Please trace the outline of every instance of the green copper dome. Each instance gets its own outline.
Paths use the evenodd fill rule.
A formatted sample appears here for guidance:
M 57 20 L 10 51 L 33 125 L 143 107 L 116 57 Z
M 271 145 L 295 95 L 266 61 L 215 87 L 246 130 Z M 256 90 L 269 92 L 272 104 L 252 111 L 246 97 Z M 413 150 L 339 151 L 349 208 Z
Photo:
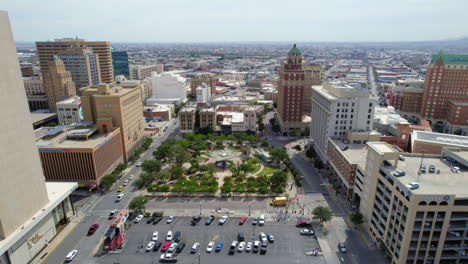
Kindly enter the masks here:
M 296 43 L 295 45 L 294 43 L 293 48 L 290 49 L 288 53 L 289 54 L 301 54 L 300 50 L 296 47 Z

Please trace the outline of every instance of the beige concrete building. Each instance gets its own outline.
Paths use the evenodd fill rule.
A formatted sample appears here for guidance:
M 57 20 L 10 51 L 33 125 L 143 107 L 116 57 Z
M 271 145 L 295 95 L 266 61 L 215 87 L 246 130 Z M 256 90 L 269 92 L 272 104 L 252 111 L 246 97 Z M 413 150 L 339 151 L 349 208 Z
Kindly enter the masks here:
M 62 51 L 72 48 L 90 48 L 95 55 L 97 55 L 99 63 L 99 70 L 102 82 L 106 83 L 110 83 L 114 81 L 114 77 L 110 42 L 106 41 L 88 41 L 83 39 L 73 38 L 65 38 L 61 39 L 55 39 L 54 41 L 40 42 L 36 42 L 36 48 L 42 75 L 45 76 L 49 69 L 48 64 L 52 57 Z
M 40 79 L 33 77 L 23 77 L 24 89 L 25 87 L 26 95 L 29 96 L 41 94 L 45 94 L 44 87 L 44 81 L 41 79 Z
M 196 111 L 196 107 L 183 107 L 178 113 L 178 117 L 179 123 L 180 133 L 193 133 L 195 128 Z
M 204 83 L 208 86 L 210 87 L 210 95 L 215 97 L 216 93 L 216 84 L 217 78 L 212 75 L 208 74 L 203 74 L 191 79 L 190 85 L 191 93 L 192 96 L 196 96 L 196 89 Z
M 442 154 L 436 155 L 404 154 L 404 160 L 399 160 L 400 152 L 384 142 L 369 142 L 367 156 L 365 165 L 358 165 L 356 176 L 356 182 L 361 188 L 359 209 L 366 219 L 364 224 L 368 229 L 377 243 L 391 258 L 391 263 L 399 264 L 414 263 L 463 263 L 467 256 L 468 245 L 464 242 L 468 229 L 468 195 L 466 191 L 466 183 L 468 179 L 468 152 L 447 149 L 443 149 Z M 459 163 L 454 164 L 445 158 L 450 157 Z M 420 164 L 424 165 L 430 170 L 421 171 Z
M 324 78 L 324 73 L 323 66 L 318 64 L 306 64 L 302 66 L 304 73 L 305 82 L 304 87 L 304 95 L 305 99 L 303 102 L 303 113 L 307 115 L 311 115 L 312 108 L 311 104 L 312 100 L 311 101 L 312 95 L 312 86 L 321 85 Z
M 164 70 L 164 65 L 162 64 L 155 64 L 151 65 L 130 65 L 130 78 L 133 79 L 137 79 L 141 80 L 152 76 L 152 72 L 156 72 L 158 74 L 162 73 Z
M 47 63 L 48 67 L 48 70 L 45 76 L 46 93 L 48 98 L 49 110 L 52 112 L 56 112 L 56 103 L 69 97 L 76 96 L 76 87 L 72 79 L 70 71 L 66 71 L 62 60 L 57 56 L 53 56 L 53 60 L 51 60 Z
M 203 109 L 199 111 L 200 124 L 200 128 L 209 128 L 213 130 L 213 132 L 216 128 L 216 113 L 214 108 L 206 108 L 208 109 Z
M 76 183 L 46 183 L 42 172 L 41 165 L 35 142 L 26 96 L 22 82 L 20 68 L 8 16 L 6 11 L 0 11 L 0 56 L 3 60 L 0 64 L 0 86 L 2 90 L 0 97 L 0 119 L 6 122 L 7 126 L 0 130 L 0 165 L 2 172 L 0 178 L 0 184 L 3 188 L 0 194 L 0 263 L 24 264 L 30 262 L 34 256 L 38 255 L 48 242 L 52 240 L 57 233 L 57 227 L 68 222 L 68 218 L 74 212 L 68 196 L 76 187 Z
M 82 117 L 81 101 L 79 96 L 75 96 L 56 103 L 59 125 L 69 125 L 73 123 L 77 123 L 82 121 L 83 115 Z
M 102 132 L 106 133 L 116 127 L 120 127 L 123 146 L 123 150 L 125 161 L 130 156 L 135 147 L 139 146 L 144 136 L 144 130 L 143 105 L 141 99 L 141 88 L 139 82 L 118 83 L 102 84 L 81 88 L 81 100 L 83 112 L 83 120 L 86 122 L 93 122 L 102 128 Z
M 449 134 L 445 134 L 432 132 L 413 130 L 411 136 L 411 152 L 416 153 L 437 154 L 441 153 L 443 147 L 454 148 L 466 150 L 468 151 L 468 138 L 465 136 L 461 136 Z

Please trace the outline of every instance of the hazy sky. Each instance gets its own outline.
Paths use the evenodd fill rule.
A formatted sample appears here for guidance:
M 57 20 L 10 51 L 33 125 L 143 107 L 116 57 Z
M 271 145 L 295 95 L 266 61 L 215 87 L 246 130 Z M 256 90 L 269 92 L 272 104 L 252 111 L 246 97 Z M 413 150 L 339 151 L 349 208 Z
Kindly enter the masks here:
M 468 35 L 468 0 L 282 0 L 91 0 L 72 1 L 67 0 L 3 0 L 0 8 L 9 12 L 16 41 L 34 41 L 77 36 L 90 40 L 103 40 L 133 42 L 185 42 L 260 41 L 410 41 L 456 38 Z

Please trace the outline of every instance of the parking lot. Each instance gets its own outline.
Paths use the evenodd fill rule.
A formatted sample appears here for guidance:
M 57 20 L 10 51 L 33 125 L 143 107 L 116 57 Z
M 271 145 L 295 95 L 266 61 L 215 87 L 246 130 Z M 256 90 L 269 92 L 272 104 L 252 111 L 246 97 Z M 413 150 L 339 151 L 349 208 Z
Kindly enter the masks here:
M 161 252 L 145 252 L 144 248 L 151 239 L 153 231 L 159 231 L 159 241 L 164 241 L 168 230 L 181 231 L 181 240 L 187 245 L 179 255 L 177 263 L 249 263 L 325 263 L 323 256 L 309 256 L 304 254 L 315 248 L 320 248 L 314 236 L 299 236 L 300 229 L 295 227 L 292 222 L 266 222 L 264 226 L 252 226 L 252 217 L 243 225 L 239 225 L 239 217 L 230 217 L 224 225 L 218 225 L 219 216 L 210 226 L 205 225 L 206 216 L 195 226 L 190 225 L 191 217 L 176 217 L 172 224 L 166 224 L 167 216 L 164 219 L 156 225 L 146 224 L 146 217 L 138 224 L 132 223 L 126 235 L 126 245 L 121 253 L 110 253 L 99 257 L 98 263 L 159 263 Z M 275 239 L 274 243 L 269 243 L 266 254 L 247 252 L 237 252 L 233 255 L 229 255 L 229 248 L 232 241 L 236 240 L 239 232 L 245 233 L 245 242 L 259 240 L 258 233 L 272 234 Z M 223 242 L 223 247 L 220 253 L 215 252 L 207 253 L 206 248 L 210 241 Z M 196 242 L 200 242 L 200 248 L 196 254 L 190 254 L 190 248 Z M 139 245 L 143 245 L 143 249 L 139 249 Z

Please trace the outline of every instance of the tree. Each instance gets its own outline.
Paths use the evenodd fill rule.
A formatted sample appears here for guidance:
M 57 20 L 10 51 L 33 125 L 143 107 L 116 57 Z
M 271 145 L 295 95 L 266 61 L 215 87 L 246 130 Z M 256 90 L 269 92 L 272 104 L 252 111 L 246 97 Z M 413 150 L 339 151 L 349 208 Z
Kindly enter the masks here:
M 359 212 L 354 212 L 350 213 L 349 217 L 351 221 L 352 222 L 354 223 L 352 224 L 358 225 L 363 223 L 364 221 L 363 215 Z
M 271 185 L 274 187 L 278 186 L 282 186 L 286 183 L 287 179 L 287 173 L 281 170 L 276 170 L 278 171 L 274 172 L 270 179 Z
M 175 167 L 171 169 L 170 172 L 173 178 L 176 179 L 180 178 L 183 174 L 184 172 L 182 168 L 180 167 Z
M 314 209 L 312 212 L 314 219 L 318 219 L 321 225 L 323 225 L 324 222 L 327 222 L 331 220 L 333 216 L 333 214 L 332 210 L 328 207 L 319 206 L 315 208 Z
M 144 211 L 145 209 L 145 204 L 146 204 L 148 200 L 146 197 L 142 196 L 137 196 L 132 199 L 129 205 L 129 209 L 134 210 L 135 213 Z
M 116 175 L 112 174 L 107 174 L 109 175 L 106 175 L 101 178 L 100 185 L 102 190 L 105 191 L 109 190 L 111 186 L 115 183 L 117 179 Z
M 156 178 L 156 174 L 154 173 L 144 172 L 140 175 L 139 179 L 143 182 L 143 186 L 146 186 L 152 183 L 153 183 Z
M 270 153 L 272 160 L 278 163 L 281 162 L 283 162 L 288 159 L 288 155 L 285 149 L 281 148 L 272 148 L 270 151 Z
M 144 172 L 151 173 L 158 173 L 161 169 L 162 165 L 160 161 L 158 160 L 145 160 L 142 164 L 142 168 Z
M 174 165 L 178 167 L 182 166 L 184 162 L 190 159 L 190 154 L 182 145 L 176 144 L 178 145 L 174 145 L 170 148 L 170 152 L 168 156 L 169 160 L 174 163 Z

